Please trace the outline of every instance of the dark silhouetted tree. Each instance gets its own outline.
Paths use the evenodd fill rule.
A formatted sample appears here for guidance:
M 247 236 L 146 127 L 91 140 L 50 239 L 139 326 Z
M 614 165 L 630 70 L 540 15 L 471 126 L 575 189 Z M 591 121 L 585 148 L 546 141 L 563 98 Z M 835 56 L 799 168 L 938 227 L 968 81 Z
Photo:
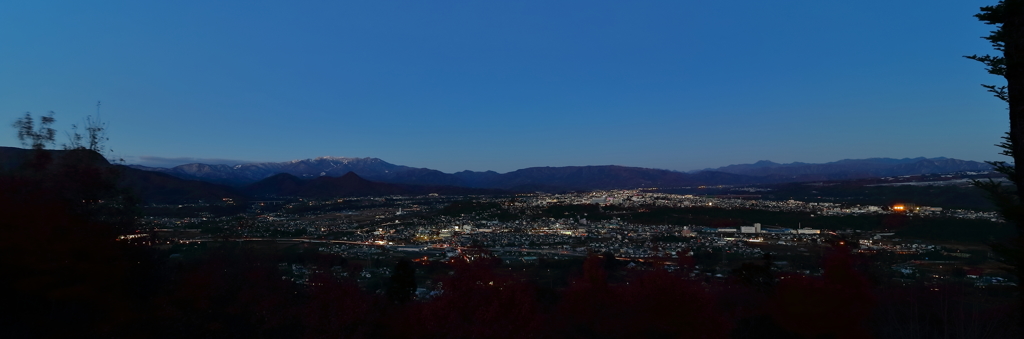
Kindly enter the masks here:
M 55 151 L 45 149 L 54 144 L 55 130 L 51 127 L 55 120 L 52 113 L 37 120 L 29 113 L 12 124 L 23 144 L 33 150 L 12 152 L 12 160 L 21 164 L 0 173 L 0 203 L 5 213 L 0 221 L 0 270 L 19 273 L 0 275 L 0 299 L 7 308 L 17 310 L 18 316 L 0 319 L 0 338 L 11 332 L 16 337 L 52 337 L 83 336 L 126 337 L 133 325 L 141 323 L 142 298 L 153 290 L 144 286 L 152 272 L 147 249 L 116 240 L 119 233 L 134 223 L 134 200 L 118 186 L 118 170 L 97 153 L 86 149 Z
M 387 291 L 388 299 L 392 302 L 402 304 L 411 301 L 417 287 L 415 279 L 415 269 L 411 261 L 405 259 L 399 261 L 395 267 L 388 286 Z
M 87 149 L 102 153 L 106 151 L 104 143 L 110 139 L 106 135 L 106 124 L 97 119 L 94 120 L 90 115 L 85 119 L 84 135 L 79 130 L 79 124 L 73 124 L 71 131 L 67 133 L 69 142 L 63 145 L 65 149 Z
M 39 117 L 38 127 L 30 112 L 26 112 L 24 117 L 17 119 L 12 125 L 18 132 L 18 139 L 25 147 L 29 147 L 33 149 L 40 150 L 47 148 L 47 145 L 52 145 L 55 141 L 56 130 L 51 127 L 55 121 L 54 114 L 52 111 L 47 115 Z
M 1012 158 L 1014 163 L 1010 164 L 1003 161 L 989 162 L 999 172 L 1007 176 L 1013 187 L 1006 187 L 994 181 L 975 181 L 975 185 L 987 191 L 995 202 L 1004 218 L 1013 223 L 1017 229 L 1017 237 L 1007 242 L 993 244 L 993 249 L 1015 268 L 1018 279 L 1024 277 L 1021 270 L 1024 266 L 1024 224 L 1022 224 L 1024 193 L 1019 188 L 1024 181 L 1024 172 L 1018 171 L 1015 165 L 1024 163 L 1024 67 L 1024 5 L 1024 0 L 1000 0 L 996 5 L 982 7 L 975 17 L 987 24 L 996 26 L 996 30 L 984 38 L 990 42 L 996 51 L 1002 52 L 1002 55 L 973 55 L 965 57 L 983 63 L 990 74 L 1003 77 L 1006 82 L 1004 86 L 982 84 L 991 94 L 1007 103 L 1010 126 L 1009 132 L 997 146 L 1002 149 L 1001 154 Z M 1019 294 L 1019 306 L 1024 308 L 1024 284 Z M 1024 312 L 1017 312 L 1022 316 L 1018 319 L 1020 327 L 1024 328 Z
M 998 28 L 989 35 L 983 38 L 989 41 L 995 50 L 1002 52 L 1002 56 L 982 55 L 972 55 L 967 58 L 984 63 L 987 71 L 991 74 L 1004 77 L 1007 84 L 1003 86 L 993 85 L 981 85 L 996 97 L 1009 103 L 1010 136 L 1010 143 L 1015 163 L 1022 163 L 1016 156 L 1024 154 L 1024 123 L 1024 69 L 1020 68 L 1024 51 L 1024 0 L 1000 0 L 997 5 L 981 7 L 981 13 L 974 15 L 981 21 Z M 1014 182 L 1021 182 L 1020 177 L 1015 177 Z
M 741 267 L 732 270 L 732 275 L 743 285 L 763 293 L 767 293 L 772 290 L 775 284 L 775 279 L 774 275 L 771 271 L 772 263 L 772 258 L 771 254 L 766 253 L 763 258 L 764 262 L 759 264 L 748 262 L 741 264 Z

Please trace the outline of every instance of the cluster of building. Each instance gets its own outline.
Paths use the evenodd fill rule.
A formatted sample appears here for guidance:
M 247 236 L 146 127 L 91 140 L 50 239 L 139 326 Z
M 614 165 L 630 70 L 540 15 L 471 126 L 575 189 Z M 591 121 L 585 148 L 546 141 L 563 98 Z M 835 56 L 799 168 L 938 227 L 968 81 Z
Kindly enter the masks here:
M 807 213 L 820 216 L 908 213 L 914 216 L 998 220 L 994 212 L 951 210 L 907 204 L 888 206 L 851 206 L 834 203 L 668 194 L 650 190 L 615 190 L 560 194 L 530 194 L 496 197 L 452 197 L 430 196 L 311 200 L 301 199 L 255 202 L 241 215 L 216 216 L 207 214 L 183 218 L 149 217 L 146 223 L 156 238 L 186 243 L 206 241 L 287 241 L 317 243 L 320 252 L 361 259 L 383 258 L 399 252 L 428 260 L 446 260 L 480 249 L 486 249 L 506 261 L 527 263 L 544 258 L 555 259 L 607 253 L 624 260 L 669 260 L 684 257 L 697 258 L 701 268 L 716 274 L 727 274 L 727 263 L 759 259 L 767 253 L 787 253 L 792 259 L 783 260 L 778 267 L 810 273 L 809 267 L 800 265 L 797 259 L 808 257 L 808 262 L 827 245 L 839 239 L 857 244 L 859 251 L 866 253 L 891 253 L 901 257 L 890 270 L 894 272 L 916 272 L 918 265 L 904 263 L 939 256 L 946 258 L 968 255 L 933 245 L 896 239 L 893 233 L 840 231 L 752 224 L 743 226 L 713 227 L 698 225 L 656 225 L 632 223 L 613 217 L 620 211 L 641 211 L 658 207 L 742 209 Z M 495 210 L 461 213 L 438 213 L 453 203 L 468 201 L 494 207 L 518 217 L 502 220 L 494 218 Z M 589 216 L 583 212 L 561 217 L 541 217 L 551 206 L 593 205 L 612 219 Z M 310 275 L 289 266 L 295 282 L 309 283 L 301 278 Z

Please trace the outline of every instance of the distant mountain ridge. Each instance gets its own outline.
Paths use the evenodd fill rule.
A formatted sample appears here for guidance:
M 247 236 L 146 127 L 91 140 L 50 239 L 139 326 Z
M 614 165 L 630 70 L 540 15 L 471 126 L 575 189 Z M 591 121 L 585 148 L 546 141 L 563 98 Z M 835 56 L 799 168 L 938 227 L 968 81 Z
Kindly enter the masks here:
M 796 163 L 782 164 L 766 161 L 688 173 L 656 169 L 608 165 L 598 166 L 532 167 L 506 173 L 465 171 L 450 174 L 430 169 L 397 165 L 375 158 L 354 158 L 326 157 L 275 163 L 259 163 L 236 165 L 188 164 L 169 168 L 110 165 L 99 153 L 88 157 L 76 157 L 76 163 L 85 161 L 99 167 L 114 166 L 123 168 L 120 184 L 146 202 L 159 203 L 200 200 L 239 199 L 264 195 L 310 197 L 401 195 L 437 193 L 445 195 L 488 194 L 507 194 L 511 192 L 560 191 L 650 187 L 667 188 L 706 185 L 745 185 L 858 179 L 908 175 L 992 170 L 988 164 L 948 158 L 866 159 L 849 159 L 821 164 Z M 33 150 L 0 146 L 0 174 L 21 170 L 33 154 Z M 59 164 L 67 151 L 48 151 Z
M 324 177 L 340 177 L 350 172 L 367 180 L 385 183 L 499 189 L 522 191 L 552 191 L 707 185 L 731 185 L 855 179 L 860 178 L 971 171 L 988 171 L 992 167 L 985 163 L 947 158 L 916 158 L 894 159 L 888 158 L 848 159 L 822 164 L 799 163 L 780 164 L 765 160 L 750 164 L 732 165 L 688 173 L 656 169 L 608 165 L 596 166 L 534 167 L 505 173 L 464 171 L 449 174 L 437 170 L 397 165 L 375 158 L 318 157 L 310 159 L 235 165 L 186 164 L 167 169 L 133 165 L 134 168 L 165 173 L 181 178 L 241 187 L 283 173 L 304 179 Z
M 424 195 L 434 193 L 444 195 L 481 195 L 508 194 L 506 191 L 450 186 L 433 186 L 394 184 L 370 181 L 362 178 L 353 172 L 349 172 L 339 177 L 323 176 L 312 179 L 303 179 L 287 173 L 278 174 L 241 188 L 242 191 L 252 196 L 288 196 L 316 198 L 398 195 Z
M 791 181 L 840 180 L 877 177 L 929 174 L 969 171 L 991 171 L 991 166 L 982 162 L 960 160 L 945 157 L 929 158 L 919 157 L 915 158 L 894 159 L 890 158 L 847 159 L 832 162 L 816 164 L 797 162 L 786 164 L 781 164 L 765 160 L 759 161 L 753 164 L 732 165 L 705 170 L 760 177 L 781 182 Z
M 65 159 L 69 154 L 78 153 L 78 155 L 71 157 L 77 166 L 84 168 L 113 168 L 117 170 L 118 186 L 133 193 L 135 197 L 146 203 L 172 203 L 201 200 L 212 201 L 219 201 L 224 198 L 229 198 L 242 201 L 246 198 L 234 188 L 202 181 L 188 180 L 162 173 L 141 170 L 120 165 L 111 164 L 100 154 L 92 151 L 80 150 L 69 151 L 65 150 L 46 150 L 54 160 L 54 167 Z M 10 147 L 0 147 L 0 176 L 11 174 L 23 169 L 23 165 L 35 155 L 35 150 Z
M 89 168 L 107 168 L 116 170 L 117 186 L 132 192 L 141 202 L 159 204 L 204 201 L 222 201 L 225 197 L 241 203 L 255 196 L 286 196 L 316 198 L 397 195 L 422 195 L 435 193 L 442 195 L 485 195 L 508 194 L 509 191 L 439 185 L 413 185 L 376 182 L 363 179 L 351 171 L 339 176 L 322 176 L 314 178 L 300 178 L 287 173 L 273 175 L 260 181 L 242 187 L 221 185 L 194 178 L 204 176 L 217 180 L 230 179 L 230 168 L 239 166 L 195 164 L 182 165 L 180 171 L 139 166 L 127 166 L 111 164 L 101 154 L 91 151 L 79 151 L 45 150 L 53 159 L 51 167 L 66 161 Z M 0 177 L 30 170 L 24 166 L 36 155 L 35 150 L 0 146 Z M 78 155 L 67 160 L 72 152 Z M 253 166 L 265 169 L 273 166 Z M 370 164 L 377 162 L 370 158 Z
M 255 182 L 280 173 L 287 173 L 302 178 L 310 179 L 322 176 L 330 176 L 339 177 L 349 172 L 360 173 L 371 180 L 384 181 L 380 179 L 393 177 L 400 172 L 422 170 L 388 163 L 376 158 L 317 157 L 312 159 L 296 160 L 285 162 L 274 162 L 252 163 L 236 165 L 215 165 L 195 163 L 181 165 L 170 168 L 147 167 L 136 165 L 129 165 L 134 168 L 164 173 L 187 179 L 199 180 L 235 186 L 240 186 Z

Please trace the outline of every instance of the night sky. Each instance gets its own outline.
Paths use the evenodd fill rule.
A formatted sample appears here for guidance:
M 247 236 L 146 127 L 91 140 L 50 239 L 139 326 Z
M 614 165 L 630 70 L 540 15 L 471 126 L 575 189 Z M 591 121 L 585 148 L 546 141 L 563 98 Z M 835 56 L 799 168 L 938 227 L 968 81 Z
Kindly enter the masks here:
M 971 16 L 982 6 L 995 4 L 996 0 L 728 1 L 319 1 L 7 1 L 0 5 L 0 125 L 1 146 L 19 146 L 10 123 L 28 111 L 37 114 L 55 111 L 60 131 L 94 113 L 99 100 L 115 155 L 134 163 L 165 165 L 184 162 L 281 161 L 322 156 L 376 157 L 392 163 L 452 172 L 466 169 L 506 171 L 535 166 L 619 165 L 688 170 L 767 160 L 779 162 L 828 162 L 846 158 L 943 156 L 971 160 L 1004 160 L 993 145 L 1008 128 L 1006 107 L 978 85 L 1004 83 L 962 55 L 995 53 L 981 37 L 992 29 Z

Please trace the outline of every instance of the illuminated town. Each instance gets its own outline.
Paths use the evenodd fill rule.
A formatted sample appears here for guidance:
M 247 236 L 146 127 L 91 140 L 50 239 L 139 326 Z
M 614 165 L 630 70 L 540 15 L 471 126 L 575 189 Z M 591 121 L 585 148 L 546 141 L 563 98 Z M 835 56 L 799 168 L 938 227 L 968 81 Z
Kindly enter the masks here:
M 1002 224 L 995 212 L 945 209 L 904 203 L 890 206 L 850 205 L 837 203 L 742 199 L 660 193 L 656 190 L 615 190 L 565 194 L 523 194 L 511 196 L 399 196 L 318 200 L 282 197 L 249 203 L 242 213 L 216 216 L 206 211 L 187 217 L 146 217 L 147 227 L 130 236 L 132 241 L 184 253 L 191 247 L 227 242 L 241 242 L 259 246 L 295 246 L 378 264 L 354 275 L 367 285 L 370 280 L 387 278 L 388 263 L 405 257 L 419 262 L 430 261 L 472 260 L 482 255 L 493 256 L 510 265 L 530 267 L 546 261 L 579 260 L 590 255 L 610 255 L 638 270 L 660 267 L 677 271 L 680 257 L 697 260 L 688 277 L 710 281 L 726 279 L 743 262 L 757 261 L 770 253 L 775 271 L 815 275 L 821 273 L 820 261 L 826 249 L 842 241 L 856 246 L 854 251 L 878 259 L 874 264 L 894 283 L 967 279 L 977 287 L 1014 284 L 1009 275 L 991 266 L 988 248 L 927 241 L 904 237 L 896 230 L 802 227 L 801 223 L 775 225 L 764 223 L 713 225 L 694 223 L 659 223 L 656 219 L 632 220 L 634 216 L 666 211 L 712 211 L 727 212 L 746 211 L 797 214 L 811 218 L 899 217 L 932 220 L 955 220 Z M 241 208 L 231 200 L 212 203 L 149 206 L 151 211 Z M 308 282 L 308 273 L 322 268 L 282 263 L 282 274 L 297 282 Z

